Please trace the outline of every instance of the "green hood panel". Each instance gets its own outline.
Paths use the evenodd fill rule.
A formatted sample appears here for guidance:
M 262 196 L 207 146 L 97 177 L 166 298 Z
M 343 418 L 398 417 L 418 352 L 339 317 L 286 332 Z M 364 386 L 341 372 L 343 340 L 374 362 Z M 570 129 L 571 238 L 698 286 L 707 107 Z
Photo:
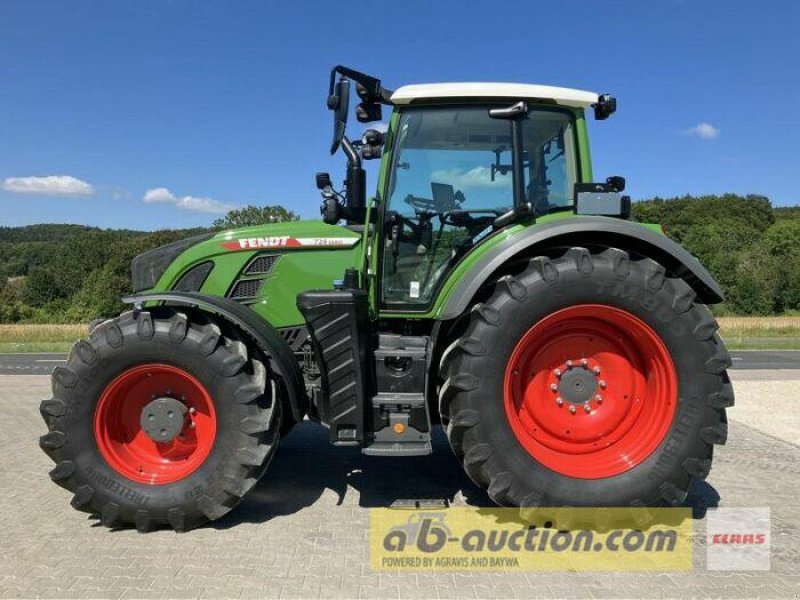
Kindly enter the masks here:
M 170 264 L 153 290 L 159 291 L 171 290 L 186 271 L 210 260 L 215 264 L 199 291 L 204 294 L 224 297 L 231 293 L 238 280 L 257 280 L 258 291 L 256 295 L 241 300 L 275 327 L 299 326 L 304 322 L 295 305 L 296 294 L 311 289 L 333 289 L 335 280 L 342 279 L 346 268 L 356 267 L 360 254 L 361 235 L 342 226 L 329 225 L 316 221 L 303 221 L 255 226 L 221 232 L 188 248 Z M 249 275 L 242 272 L 257 255 L 279 255 L 268 274 Z

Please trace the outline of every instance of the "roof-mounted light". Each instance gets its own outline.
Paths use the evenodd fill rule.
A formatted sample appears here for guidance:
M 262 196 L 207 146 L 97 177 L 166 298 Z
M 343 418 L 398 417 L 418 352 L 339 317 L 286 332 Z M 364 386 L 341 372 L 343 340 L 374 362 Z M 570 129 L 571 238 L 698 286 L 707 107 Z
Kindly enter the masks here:
M 598 120 L 605 120 L 615 112 L 617 107 L 617 99 L 609 94 L 601 94 L 598 98 L 598 102 L 592 105 L 594 109 L 595 117 Z

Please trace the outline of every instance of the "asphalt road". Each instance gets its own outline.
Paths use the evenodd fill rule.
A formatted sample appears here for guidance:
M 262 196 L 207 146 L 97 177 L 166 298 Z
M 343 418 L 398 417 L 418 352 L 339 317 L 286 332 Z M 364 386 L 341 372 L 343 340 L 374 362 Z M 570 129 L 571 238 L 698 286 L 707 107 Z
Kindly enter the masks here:
M 41 354 L 30 353 L 18 354 L 0 354 L 0 375 L 49 375 L 55 367 L 66 362 L 66 355 L 49 353 Z M 800 351 L 732 351 L 733 369 L 752 370 L 758 370 L 771 369 L 775 370 L 800 369 Z

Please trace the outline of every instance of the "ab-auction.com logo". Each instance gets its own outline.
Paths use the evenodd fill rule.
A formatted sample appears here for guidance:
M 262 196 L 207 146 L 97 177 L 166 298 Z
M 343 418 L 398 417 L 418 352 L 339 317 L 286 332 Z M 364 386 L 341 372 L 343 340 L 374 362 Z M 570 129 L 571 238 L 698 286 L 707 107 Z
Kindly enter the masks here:
M 449 543 L 457 543 L 465 552 L 497 552 L 507 549 L 515 552 L 524 551 L 530 552 L 552 550 L 557 552 L 572 551 L 597 552 L 607 549 L 614 551 L 636 552 L 643 549 L 647 551 L 674 551 L 678 534 L 674 531 L 652 531 L 648 535 L 636 530 L 615 530 L 606 537 L 604 542 L 594 541 L 594 532 L 589 530 L 571 531 L 554 531 L 524 526 L 514 531 L 502 529 L 492 529 L 487 532 L 481 529 L 470 530 L 461 538 L 453 535 L 444 521 L 445 513 L 413 514 L 403 526 L 394 528 L 388 532 L 384 540 L 384 549 L 388 551 L 404 551 L 408 545 L 414 545 L 420 552 L 433 553 L 441 550 Z
M 551 523 L 546 522 L 539 526 L 521 521 L 518 509 L 461 507 L 439 512 L 414 512 L 380 509 L 371 512 L 371 564 L 374 569 L 407 569 L 414 570 L 437 569 L 478 569 L 489 570 L 512 569 L 569 569 L 606 570 L 620 569 L 651 570 L 678 570 L 691 568 L 691 518 L 673 518 L 660 523 L 668 523 L 643 530 L 637 529 L 628 509 L 619 509 L 620 520 L 627 526 L 599 531 L 591 529 L 559 530 L 550 527 Z M 593 509 L 571 509 L 586 522 Z

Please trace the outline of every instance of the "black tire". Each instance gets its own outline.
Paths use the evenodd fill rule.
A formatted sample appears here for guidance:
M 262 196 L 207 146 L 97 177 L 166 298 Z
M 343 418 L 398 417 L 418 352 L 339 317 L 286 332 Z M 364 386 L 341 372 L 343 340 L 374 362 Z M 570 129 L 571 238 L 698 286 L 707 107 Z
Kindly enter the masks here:
M 218 519 L 230 511 L 261 477 L 277 447 L 280 422 L 278 403 L 273 401 L 269 365 L 250 357 L 245 343 L 226 336 L 215 322 L 166 307 L 155 311 L 127 312 L 115 319 L 102 322 L 93 329 L 88 340 L 81 340 L 73 347 L 66 366 L 57 368 L 52 377 L 53 398 L 42 402 L 39 409 L 50 431 L 40 438 L 40 446 L 57 465 L 49 474 L 53 481 L 73 493 L 72 506 L 78 510 L 99 515 L 103 524 L 113 528 L 133 525 L 141 532 L 166 526 L 182 532 L 208 521 Z M 109 465 L 100 452 L 94 433 L 94 417 L 97 403 L 105 388 L 119 374 L 132 367 L 156 362 L 178 367 L 196 378 L 211 395 L 216 415 L 216 436 L 208 457 L 194 472 L 172 483 L 149 485 L 128 479 Z
M 726 370 L 732 362 L 716 331 L 719 327 L 706 306 L 695 302 L 695 294 L 683 280 L 669 275 L 661 265 L 648 258 L 630 256 L 622 250 L 610 248 L 572 248 L 552 257 L 534 257 L 519 275 L 500 278 L 490 299 L 474 307 L 466 330 L 443 354 L 441 366 L 440 408 L 452 448 L 473 481 L 487 490 L 490 497 L 499 505 L 529 507 L 568 506 L 606 506 L 610 507 L 682 505 L 693 477 L 704 479 L 710 470 L 714 444 L 724 444 L 727 436 L 726 408 L 733 405 L 734 395 Z M 580 304 L 604 304 L 628 311 L 646 323 L 661 338 L 673 359 L 678 381 L 678 403 L 667 435 L 653 453 L 629 471 L 601 479 L 581 479 L 559 474 L 536 461 L 515 437 L 504 408 L 504 376 L 506 365 L 518 340 L 535 324 L 557 310 Z

